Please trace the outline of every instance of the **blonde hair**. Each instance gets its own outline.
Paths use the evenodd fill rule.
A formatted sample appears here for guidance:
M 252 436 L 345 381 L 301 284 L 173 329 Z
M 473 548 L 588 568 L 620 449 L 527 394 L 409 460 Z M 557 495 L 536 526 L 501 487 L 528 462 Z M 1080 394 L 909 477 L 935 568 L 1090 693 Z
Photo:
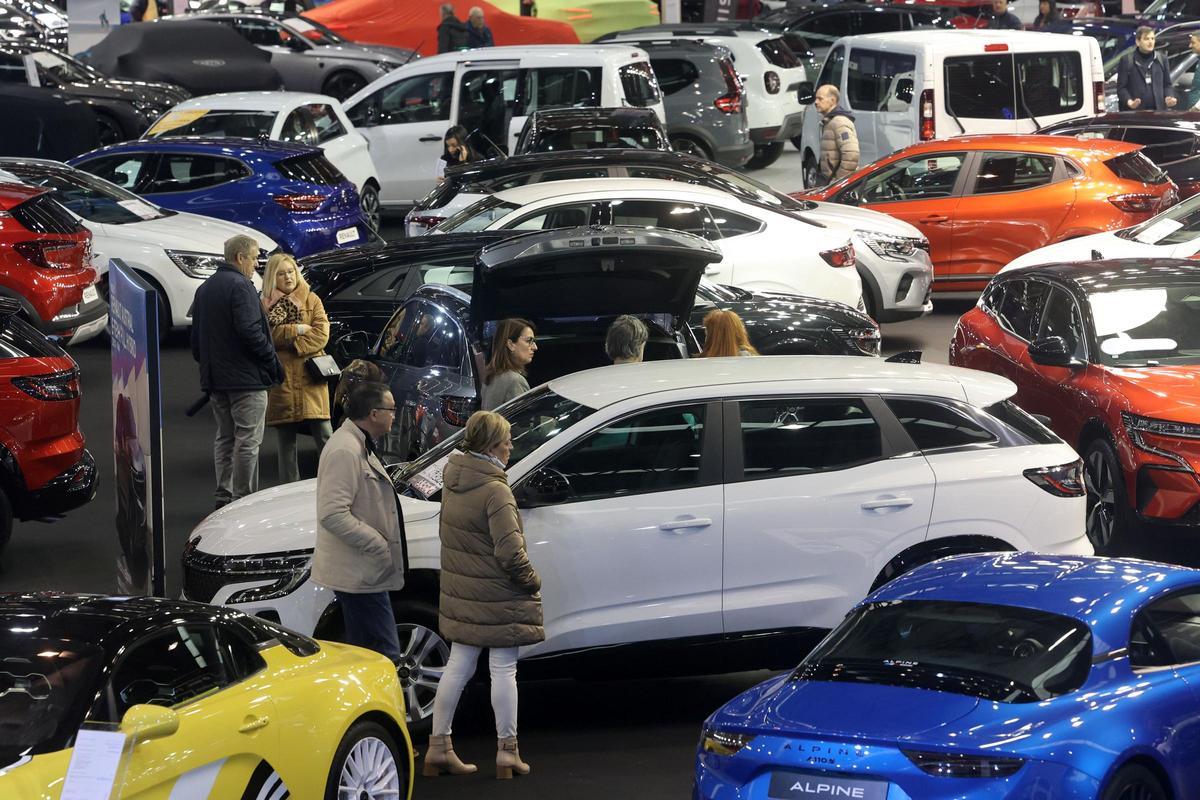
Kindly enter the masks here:
M 480 411 L 474 412 L 468 420 L 464 431 L 463 448 L 468 451 L 479 453 L 486 453 L 507 439 L 511 432 L 510 423 L 502 416 L 494 411 Z
M 753 355 L 759 355 L 758 351 L 750 344 L 748 335 L 743 322 L 735 312 L 726 310 L 712 310 L 704 317 L 705 339 L 704 346 L 701 352 L 701 357 L 724 357 L 739 356 L 743 350 Z
M 307 289 L 307 284 L 301 274 L 297 263 L 294 257 L 285 253 L 276 253 L 268 259 L 264 272 L 261 296 L 265 302 L 276 289 L 276 278 L 279 268 L 286 263 L 290 263 L 295 270 L 297 287 L 303 286 Z

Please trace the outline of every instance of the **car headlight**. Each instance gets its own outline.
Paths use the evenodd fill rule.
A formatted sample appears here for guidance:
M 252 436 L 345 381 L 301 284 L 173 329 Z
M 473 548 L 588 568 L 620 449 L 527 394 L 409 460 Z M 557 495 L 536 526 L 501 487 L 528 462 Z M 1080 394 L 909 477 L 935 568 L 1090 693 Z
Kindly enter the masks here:
M 194 278 L 205 279 L 214 274 L 218 267 L 224 260 L 223 254 L 206 253 L 170 250 L 164 251 L 171 261 L 188 276 Z
M 1172 442 L 1148 441 L 1146 437 L 1162 437 L 1166 439 L 1200 439 L 1200 425 L 1146 417 L 1123 411 L 1121 415 L 1125 429 L 1135 446 L 1147 452 L 1172 460 L 1188 471 L 1192 469 L 1187 459 L 1172 450 Z
M 707 752 L 722 756 L 732 756 L 747 746 L 755 739 L 754 735 L 736 733 L 717 729 L 704 729 L 702 736 L 700 747 L 703 752 Z
M 392 61 L 387 61 L 382 60 L 374 62 L 375 66 L 383 72 L 389 72 L 400 66 L 400 64 Z
M 910 260 L 918 250 L 928 251 L 928 242 L 922 238 L 896 235 L 862 230 L 856 230 L 856 235 L 868 248 L 878 256 L 888 260 L 901 262 Z
M 870 356 L 879 356 L 881 351 L 881 336 L 878 326 L 872 327 L 844 328 L 832 328 L 831 333 L 848 342 L 862 354 Z
M 270 584 L 243 590 L 234 593 L 227 599 L 227 604 L 240 604 L 272 600 L 289 595 L 308 579 L 311 573 L 309 567 L 282 576 Z

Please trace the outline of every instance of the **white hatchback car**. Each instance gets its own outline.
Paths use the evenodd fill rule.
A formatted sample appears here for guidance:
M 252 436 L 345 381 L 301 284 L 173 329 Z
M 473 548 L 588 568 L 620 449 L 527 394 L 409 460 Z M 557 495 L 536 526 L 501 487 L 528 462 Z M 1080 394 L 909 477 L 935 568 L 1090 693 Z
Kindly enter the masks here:
M 755 291 L 795 293 L 836 301 L 863 310 L 862 284 L 856 268 L 851 229 L 839 223 L 824 224 L 800 215 L 775 211 L 712 188 L 659 179 L 607 178 L 557 181 L 525 185 L 486 196 L 438 225 L 431 234 L 485 230 L 534 230 L 595 225 L 612 225 L 681 230 L 711 241 L 720 249 L 724 259 L 707 267 L 704 275 L 711 281 Z
M 584 674 L 605 658 L 622 674 L 649 663 L 666 668 L 686 643 L 682 661 L 719 670 L 792 666 L 821 631 L 832 627 L 871 590 L 912 567 L 949 554 L 1018 549 L 1067 554 L 1092 553 L 1083 531 L 1085 501 L 1080 458 L 1067 444 L 1008 401 L 1016 387 L 1006 379 L 973 370 L 830 356 L 768 356 L 756 358 L 698 359 L 615 366 L 570 374 L 536 388 L 498 409 L 512 424 L 513 449 L 507 472 L 522 516 L 529 555 L 542 578 L 546 640 L 522 650 L 522 674 Z M 185 596 L 269 618 L 305 634 L 335 635 L 338 615 L 333 592 L 312 582 L 309 572 L 316 531 L 313 479 L 257 492 L 212 514 L 191 533 L 182 557 Z M 437 632 L 441 469 L 461 440 L 461 432 L 392 473 L 402 509 L 410 559 L 405 589 L 392 597 L 405 656 L 399 666 L 410 716 L 427 720 L 448 648 Z M 720 659 L 702 646 L 724 647 Z
M 150 126 L 142 138 L 185 136 L 259 138 L 298 143 L 320 147 L 329 161 L 351 181 L 359 192 L 361 208 L 371 228 L 378 231 L 381 213 L 379 178 L 367 140 L 347 117 L 339 101 L 330 96 L 297 92 L 239 92 L 204 96 L 188 100 L 173 107 Z

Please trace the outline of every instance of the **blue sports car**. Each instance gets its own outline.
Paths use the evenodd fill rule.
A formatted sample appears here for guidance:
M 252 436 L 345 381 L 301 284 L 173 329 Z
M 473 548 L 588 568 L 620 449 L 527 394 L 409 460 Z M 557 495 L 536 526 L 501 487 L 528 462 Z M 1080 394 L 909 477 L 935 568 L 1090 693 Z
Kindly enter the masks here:
M 99 176 L 164 207 L 237 222 L 266 233 L 296 258 L 342 247 L 361 245 L 374 237 L 360 209 L 358 195 L 352 183 L 314 146 L 261 140 L 180 138 L 131 141 L 94 150 L 70 160 L 71 165 Z
M 951 800 L 1196 800 L 1200 791 L 1200 571 L 1142 561 L 1021 554 L 953 556 L 913 570 L 868 597 L 790 674 L 774 678 L 736 697 L 706 720 L 697 759 L 694 797 L 715 800 Z

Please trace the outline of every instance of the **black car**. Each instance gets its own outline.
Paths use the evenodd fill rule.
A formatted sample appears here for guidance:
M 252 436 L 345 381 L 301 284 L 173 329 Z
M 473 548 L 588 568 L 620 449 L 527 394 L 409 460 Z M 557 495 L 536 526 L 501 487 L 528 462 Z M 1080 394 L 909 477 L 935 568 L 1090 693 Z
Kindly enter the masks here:
M 1179 187 L 1179 199 L 1185 199 L 1200 192 L 1200 111 L 1172 112 L 1144 111 L 1123 111 L 1067 120 L 1041 128 L 1039 133 L 1104 138 L 1144 145 L 1142 152 L 1164 171 Z
M 809 50 L 822 59 L 836 40 L 848 36 L 911 30 L 925 28 L 953 28 L 950 17 L 958 13 L 953 9 L 935 6 L 925 7 L 878 5 L 848 1 L 844 2 L 824 2 L 788 7 L 757 18 L 754 23 L 767 29 L 781 31 L 788 46 L 798 53 Z
M 518 137 L 513 155 L 599 149 L 640 149 L 667 152 L 671 147 L 666 129 L 654 110 L 637 108 L 562 108 L 536 111 L 528 117 Z
M 99 147 L 99 130 L 95 115 L 84 101 L 52 89 L 0 83 L 0 117 L 10 120 L 19 120 L 20 124 L 0 125 L 0 152 L 7 156 L 23 156 L 45 158 L 63 161 Z

